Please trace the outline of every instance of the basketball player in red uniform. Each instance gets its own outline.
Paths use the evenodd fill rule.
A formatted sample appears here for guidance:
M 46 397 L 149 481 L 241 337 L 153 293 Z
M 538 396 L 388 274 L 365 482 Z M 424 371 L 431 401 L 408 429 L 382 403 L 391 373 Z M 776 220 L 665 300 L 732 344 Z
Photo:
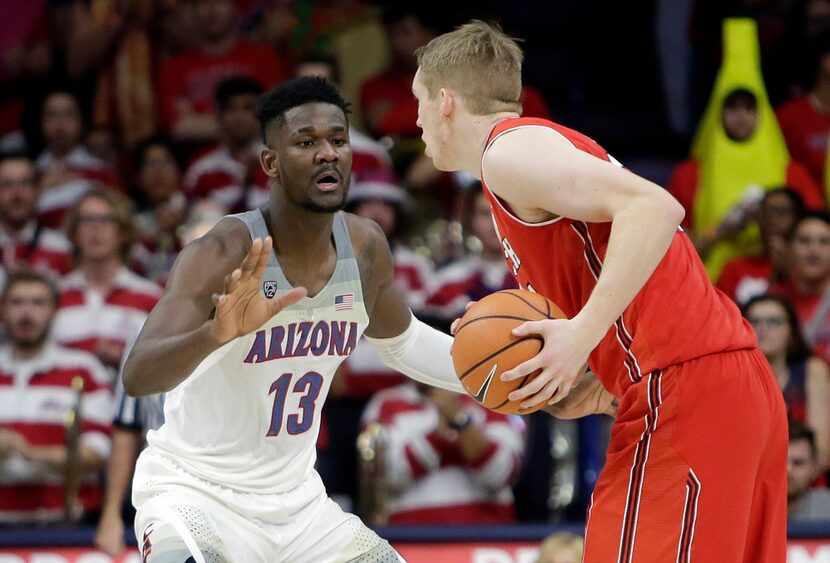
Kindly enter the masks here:
M 585 562 L 784 563 L 786 545 L 786 476 L 787 430 L 783 400 L 767 362 L 757 348 L 753 332 L 729 299 L 712 287 L 687 235 L 678 228 L 684 210 L 665 190 L 625 170 L 590 138 L 547 120 L 520 118 L 521 49 L 495 26 L 476 21 L 435 39 L 418 51 L 419 69 L 413 83 L 427 155 L 444 171 L 464 170 L 482 179 L 508 264 L 522 287 L 543 294 L 560 306 L 570 319 L 528 322 L 514 331 L 515 335 L 540 334 L 546 343 L 539 355 L 502 375 L 505 380 L 517 379 L 542 367 L 542 374 L 510 395 L 527 407 L 545 401 L 553 414 L 573 414 L 568 393 L 575 384 L 574 397 L 584 397 L 592 381 L 580 382 L 586 361 L 603 387 L 595 397 L 619 402 L 604 470 L 595 488 L 586 530 Z

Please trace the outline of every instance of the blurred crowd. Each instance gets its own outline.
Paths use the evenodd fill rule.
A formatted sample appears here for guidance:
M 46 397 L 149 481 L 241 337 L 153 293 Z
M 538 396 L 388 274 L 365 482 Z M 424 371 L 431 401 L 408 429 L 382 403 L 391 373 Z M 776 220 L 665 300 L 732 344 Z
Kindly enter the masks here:
M 458 22 L 424 5 L 379 4 L 358 0 L 38 0 L 13 3 L 0 43 L 0 300 L 0 524 L 99 523 L 98 544 L 112 553 L 122 549 L 131 471 L 146 432 L 161 425 L 163 397 L 130 399 L 119 386 L 119 366 L 159 295 L 178 252 L 227 214 L 257 207 L 268 198 L 269 183 L 258 162 L 262 140 L 255 111 L 259 94 L 293 76 L 322 75 L 338 85 L 352 102 L 351 146 L 355 157 L 347 210 L 378 222 L 393 250 L 396 280 L 418 317 L 445 331 L 470 301 L 514 286 L 486 201 L 475 178 L 437 171 L 424 153 L 410 84 L 416 68 L 414 50 Z M 826 166 L 830 131 L 830 0 L 743 0 L 713 12 L 694 2 L 688 35 L 702 62 L 714 51 L 718 62 L 686 159 L 678 159 L 666 186 L 687 210 L 684 223 L 714 283 L 741 307 L 782 388 L 791 419 L 789 474 L 791 519 L 830 521 L 830 494 L 826 478 L 830 456 L 830 183 Z M 365 343 L 359 343 L 333 382 L 318 443 L 318 468 L 334 498 L 378 524 L 494 523 L 581 519 L 602 460 L 610 420 L 555 421 L 547 415 L 505 416 L 482 408 L 470 398 L 419 385 L 388 369 Z M 530 80 L 521 95 L 525 116 L 549 118 L 560 93 L 544 80 Z M 529 63 L 541 52 L 528 43 Z M 690 77 L 706 75 L 687 63 Z

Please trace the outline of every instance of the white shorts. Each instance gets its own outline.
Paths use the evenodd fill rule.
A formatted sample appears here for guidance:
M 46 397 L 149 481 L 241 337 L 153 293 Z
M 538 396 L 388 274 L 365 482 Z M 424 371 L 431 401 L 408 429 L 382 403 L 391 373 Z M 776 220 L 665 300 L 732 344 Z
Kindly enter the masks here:
M 318 477 L 285 494 L 258 494 L 241 492 L 195 477 L 171 458 L 149 448 L 138 459 L 133 486 L 133 503 L 136 509 L 135 530 L 139 548 L 146 563 L 342 563 L 349 562 L 372 563 L 397 563 L 405 561 L 391 546 L 363 524 L 357 516 L 343 512 L 327 495 Z

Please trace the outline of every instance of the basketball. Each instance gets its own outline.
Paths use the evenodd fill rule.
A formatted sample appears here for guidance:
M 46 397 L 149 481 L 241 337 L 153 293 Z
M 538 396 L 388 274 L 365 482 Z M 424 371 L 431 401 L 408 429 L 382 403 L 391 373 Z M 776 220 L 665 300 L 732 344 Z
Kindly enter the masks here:
M 521 401 L 509 401 L 508 396 L 513 390 L 522 386 L 536 376 L 541 370 L 515 381 L 502 381 L 500 375 L 538 354 L 544 343 L 542 337 L 538 335 L 519 337 L 512 335 L 511 331 L 525 322 L 556 318 L 565 319 L 565 315 L 558 307 L 544 296 L 525 290 L 504 290 L 492 294 L 482 299 L 469 308 L 458 323 L 452 348 L 452 356 L 455 369 L 462 384 L 469 394 L 484 406 L 495 411 L 511 414 L 526 414 L 544 407 L 545 403 L 526 409 L 521 408 Z

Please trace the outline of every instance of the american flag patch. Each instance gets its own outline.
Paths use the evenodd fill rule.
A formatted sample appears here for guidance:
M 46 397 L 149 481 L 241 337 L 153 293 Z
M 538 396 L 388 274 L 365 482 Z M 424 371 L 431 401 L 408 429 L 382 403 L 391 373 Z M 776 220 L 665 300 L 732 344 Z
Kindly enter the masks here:
M 344 294 L 340 294 L 335 296 L 334 303 L 335 307 L 335 311 L 345 310 L 349 310 L 353 308 L 354 302 L 354 293 L 346 293 Z

